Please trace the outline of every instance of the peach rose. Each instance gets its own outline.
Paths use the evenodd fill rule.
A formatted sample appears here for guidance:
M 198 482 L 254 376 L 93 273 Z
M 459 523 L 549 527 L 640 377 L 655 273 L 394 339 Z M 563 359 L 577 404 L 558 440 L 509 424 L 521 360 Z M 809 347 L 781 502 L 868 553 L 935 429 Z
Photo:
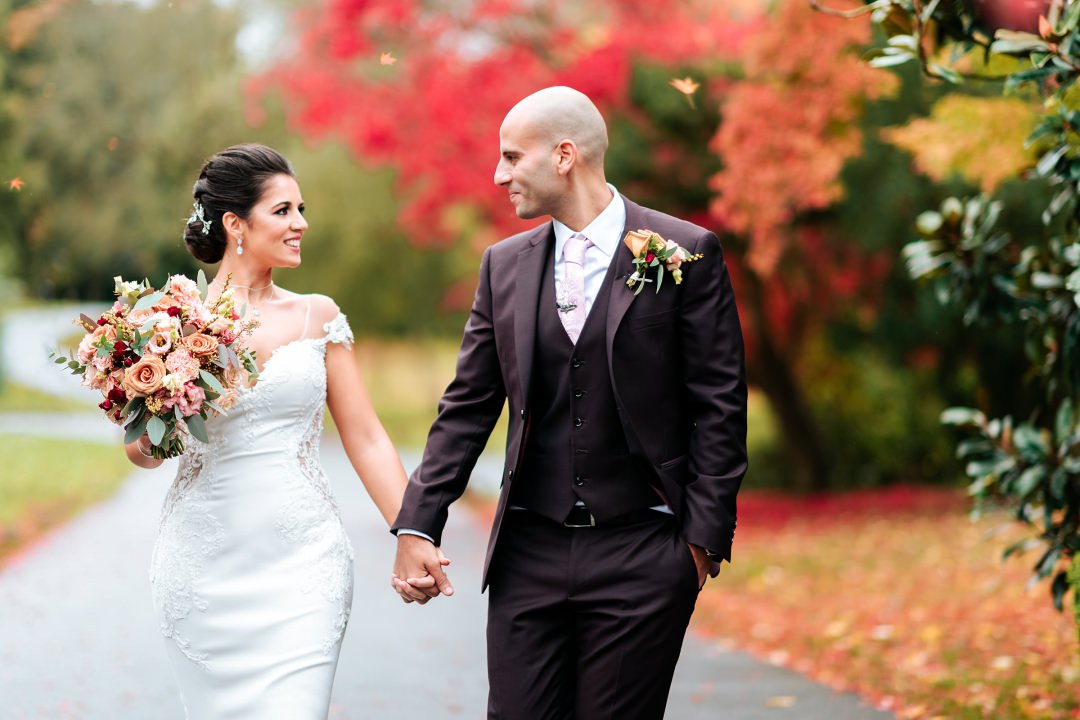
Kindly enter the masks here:
M 638 230 L 636 231 L 628 231 L 624 238 L 624 242 L 631 251 L 634 257 L 638 257 L 644 251 L 647 246 L 652 233 L 646 230 Z
M 219 343 L 217 339 L 204 333 L 199 333 L 186 337 L 183 341 L 191 355 L 197 358 L 207 357 L 217 353 Z
M 123 384 L 125 390 L 129 396 L 145 396 L 157 391 L 162 387 L 162 381 L 167 373 L 164 362 L 156 356 L 147 355 L 129 368 L 125 375 Z

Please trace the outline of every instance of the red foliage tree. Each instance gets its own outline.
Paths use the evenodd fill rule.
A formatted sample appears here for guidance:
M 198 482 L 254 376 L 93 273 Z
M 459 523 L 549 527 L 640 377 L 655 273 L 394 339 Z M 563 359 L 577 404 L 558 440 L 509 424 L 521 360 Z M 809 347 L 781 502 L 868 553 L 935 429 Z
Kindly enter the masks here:
M 502 236 L 525 229 L 492 184 L 499 124 L 508 109 L 525 95 L 548 85 L 567 84 L 589 94 L 607 118 L 636 124 L 650 145 L 639 150 L 652 158 L 656 173 L 643 184 L 683 184 L 715 191 L 713 203 L 665 208 L 730 236 L 728 258 L 737 286 L 748 341 L 750 375 L 773 404 L 802 486 L 820 485 L 828 476 L 824 457 L 796 378 L 800 339 L 834 307 L 874 286 L 882 264 L 801 220 L 806 212 L 823 209 L 842 196 L 838 171 L 862 144 L 857 124 L 863 100 L 888 91 L 888 77 L 867 72 L 847 50 L 869 39 L 868 27 L 824 19 L 799 0 L 784 2 L 775 17 L 764 16 L 757 1 L 635 0 L 562 3 L 545 0 L 480 0 L 447 10 L 423 0 L 330 0 L 300 17 L 302 32 L 298 55 L 253 82 L 255 96 L 281 89 L 291 121 L 304 136 L 342 138 L 358 156 L 396 168 L 403 228 L 415 244 L 441 250 L 466 241 L 477 252 Z M 711 177 L 700 173 L 701 161 L 675 149 L 677 143 L 649 127 L 649 118 L 629 93 L 633 69 L 646 64 L 711 81 L 703 92 L 724 93 L 723 121 L 708 147 L 723 167 Z M 467 302 L 475 279 L 470 275 L 451 295 Z M 638 181 L 623 188 L 633 193 L 643 185 Z M 389 51 L 396 62 L 379 61 Z M 702 155 L 704 141 L 691 152 Z

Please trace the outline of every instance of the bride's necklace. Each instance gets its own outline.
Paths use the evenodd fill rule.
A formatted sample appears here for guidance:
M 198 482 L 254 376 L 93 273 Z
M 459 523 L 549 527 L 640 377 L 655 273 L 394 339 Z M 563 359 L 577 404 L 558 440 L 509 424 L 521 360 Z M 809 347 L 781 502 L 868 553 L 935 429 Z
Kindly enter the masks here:
M 275 294 L 276 288 L 272 280 L 268 284 L 256 287 L 250 286 L 245 286 L 233 283 L 228 284 L 232 288 L 245 289 L 248 293 L 248 299 L 247 306 L 251 308 L 252 314 L 254 318 L 259 318 L 261 314 L 260 309 L 260 305 L 271 300 Z M 251 300 L 251 292 L 264 290 L 271 287 L 271 291 L 266 298 L 261 301 L 259 305 L 255 305 Z

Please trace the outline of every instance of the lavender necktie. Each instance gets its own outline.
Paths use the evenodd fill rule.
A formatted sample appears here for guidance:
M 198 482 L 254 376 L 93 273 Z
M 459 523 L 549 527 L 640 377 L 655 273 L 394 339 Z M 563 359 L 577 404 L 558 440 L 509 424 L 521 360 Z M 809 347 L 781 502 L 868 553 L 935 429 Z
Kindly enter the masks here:
M 579 233 L 574 233 L 566 242 L 563 249 L 564 267 L 564 299 L 560 305 L 561 320 L 571 341 L 576 344 L 586 318 L 586 302 L 584 278 L 584 259 L 586 250 L 593 242 Z

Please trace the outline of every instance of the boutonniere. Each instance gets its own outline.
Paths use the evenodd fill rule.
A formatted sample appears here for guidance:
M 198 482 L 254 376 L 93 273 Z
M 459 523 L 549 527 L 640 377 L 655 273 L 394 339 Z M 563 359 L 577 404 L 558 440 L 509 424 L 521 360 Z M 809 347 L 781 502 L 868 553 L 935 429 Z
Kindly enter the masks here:
M 662 238 L 658 233 L 644 229 L 628 231 L 623 240 L 634 256 L 633 262 L 635 270 L 627 280 L 627 286 L 634 289 L 635 295 L 640 293 L 646 284 L 655 281 L 646 276 L 650 268 L 656 267 L 656 292 L 660 291 L 665 269 L 671 273 L 677 285 L 682 283 L 682 274 L 681 265 L 701 259 L 704 255 L 691 253 L 673 241 Z

